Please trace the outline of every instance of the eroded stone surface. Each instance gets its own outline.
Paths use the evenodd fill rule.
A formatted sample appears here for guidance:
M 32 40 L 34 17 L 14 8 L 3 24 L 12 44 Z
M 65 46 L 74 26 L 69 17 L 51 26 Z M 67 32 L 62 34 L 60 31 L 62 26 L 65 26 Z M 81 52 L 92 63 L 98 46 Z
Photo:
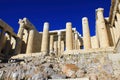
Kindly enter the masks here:
M 0 70 L 0 75 L 1 79 L 10 80 L 16 79 L 17 80 L 23 79 L 23 80 L 27 79 L 28 80 L 51 79 L 64 79 L 79 78 L 88 77 L 86 78 L 97 80 L 105 80 L 109 79 L 111 80 L 115 80 L 115 78 L 119 80 L 119 69 L 118 71 L 119 66 L 111 60 L 110 59 L 108 56 L 108 54 L 102 53 L 92 53 L 90 54 L 84 54 L 64 55 L 63 57 L 47 56 L 44 57 L 39 55 L 31 57 L 24 57 L 22 58 L 26 61 L 11 63 L 6 63 L 0 64 L 1 69 Z

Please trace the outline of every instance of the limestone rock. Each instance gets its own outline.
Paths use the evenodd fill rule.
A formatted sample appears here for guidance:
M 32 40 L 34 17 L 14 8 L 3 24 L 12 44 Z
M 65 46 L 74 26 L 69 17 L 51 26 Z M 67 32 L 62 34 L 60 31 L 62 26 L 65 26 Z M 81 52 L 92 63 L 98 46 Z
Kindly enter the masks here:
M 62 71 L 65 75 L 66 73 L 66 76 L 71 77 L 76 77 L 76 73 L 75 75 L 76 72 L 79 68 L 74 64 L 66 64 L 62 66 Z

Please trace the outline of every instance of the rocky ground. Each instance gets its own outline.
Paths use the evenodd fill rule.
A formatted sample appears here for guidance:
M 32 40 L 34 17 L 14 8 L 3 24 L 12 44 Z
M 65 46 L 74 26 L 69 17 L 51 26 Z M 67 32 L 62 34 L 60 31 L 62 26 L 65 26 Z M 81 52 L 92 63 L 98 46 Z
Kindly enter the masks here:
M 40 80 L 57 79 L 64 79 L 77 78 L 81 78 L 86 77 L 90 79 L 91 80 L 120 80 L 120 76 L 119 74 L 120 72 L 114 72 L 115 69 L 119 69 L 117 68 L 120 67 L 120 65 L 117 65 L 110 60 L 109 59 L 107 54 L 101 53 L 93 53 L 91 54 L 82 54 L 70 55 L 60 56 L 62 57 L 48 56 L 24 57 L 23 60 L 16 62 L 18 61 L 11 60 L 10 62 L 6 63 L 1 63 L 0 66 L 0 80 Z M 114 65 L 115 67 L 112 66 Z

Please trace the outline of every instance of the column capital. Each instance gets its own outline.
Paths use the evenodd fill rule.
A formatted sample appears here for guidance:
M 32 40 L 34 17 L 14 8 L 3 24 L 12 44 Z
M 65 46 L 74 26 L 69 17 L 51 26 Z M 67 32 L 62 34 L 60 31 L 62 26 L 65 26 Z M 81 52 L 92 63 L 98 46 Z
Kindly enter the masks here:
M 21 19 L 19 19 L 18 23 L 20 24 L 25 22 Z
M 96 12 L 103 12 L 105 10 L 103 8 L 100 8 L 96 9 Z
M 20 26 L 20 28 L 25 28 L 25 24 L 23 20 L 21 19 L 20 18 L 18 22 Z
M 59 31 L 57 32 L 58 36 L 61 36 L 61 31 Z
M 83 21 L 89 20 L 88 19 L 87 17 L 83 17 L 82 20 Z
M 49 24 L 50 23 L 46 22 L 44 24 L 44 29 L 49 29 Z
M 88 18 L 87 17 L 83 17 L 82 20 L 83 24 L 86 23 L 88 23 Z
M 78 32 L 76 31 L 73 33 L 78 34 Z
M 72 23 L 71 22 L 67 22 L 66 25 L 67 26 L 72 26 Z

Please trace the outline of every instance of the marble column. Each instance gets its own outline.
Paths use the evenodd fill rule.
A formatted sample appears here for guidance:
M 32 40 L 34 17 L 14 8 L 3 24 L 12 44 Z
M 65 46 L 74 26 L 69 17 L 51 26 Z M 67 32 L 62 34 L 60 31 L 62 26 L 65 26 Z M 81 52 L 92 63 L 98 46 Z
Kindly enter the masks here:
M 82 22 L 83 30 L 83 39 L 84 49 L 90 49 L 91 47 L 91 41 L 90 36 L 89 25 L 87 17 L 83 17 L 85 18 L 82 18 Z
M 18 34 L 18 37 L 22 39 L 24 30 L 24 28 L 20 26 L 24 26 L 22 25 L 20 25 L 19 30 L 17 36 Z
M 29 36 L 27 46 L 26 53 L 29 54 L 34 52 L 34 47 L 35 49 L 34 44 L 34 40 L 35 34 L 35 30 L 30 30 L 29 32 Z
M 58 41 L 54 41 L 54 49 L 55 55 L 58 55 Z
M 61 41 L 61 53 L 64 52 L 64 41 Z
M 6 45 L 5 48 L 4 53 L 7 57 L 8 56 L 12 47 L 11 42 L 11 36 L 12 38 L 11 34 L 7 34 L 5 35 L 7 38 Z
M 75 32 L 75 48 L 77 51 L 78 47 L 77 49 L 78 41 L 78 35 L 76 30 Z
M 119 2 L 118 6 L 119 14 L 120 12 L 120 4 Z
M 120 35 L 120 23 L 119 25 L 118 21 L 115 20 L 115 27 L 113 27 L 115 39 L 115 43 L 117 43 L 119 39 Z
M 50 48 L 49 46 L 50 50 L 49 48 L 50 52 L 52 52 L 54 51 L 54 36 L 52 35 L 50 35 Z
M 66 24 L 66 50 L 68 51 L 73 49 L 73 42 L 72 29 L 72 24 L 73 23 L 69 22 L 67 23 Z
M 24 22 L 20 19 L 19 18 L 19 22 L 18 22 L 20 26 L 19 27 L 18 34 L 17 35 L 19 38 L 19 42 L 20 43 L 16 44 L 20 46 L 18 47 L 17 48 L 18 51 L 14 53 L 16 54 L 19 53 L 21 53 L 22 43 L 23 35 L 25 24 L 26 23 L 22 23 Z
M 75 45 L 78 47 L 75 49 L 79 50 L 82 44 L 78 38 L 77 43 L 79 44 Z
M 5 32 L 3 28 L 0 36 L 0 53 L 1 53 L 3 46 L 4 39 L 5 37 Z
M 61 54 L 61 32 L 59 30 L 58 35 L 58 56 L 62 55 Z
M 117 21 L 115 19 L 115 28 L 113 28 L 115 37 L 115 43 L 117 43 L 118 39 L 120 36 L 120 14 L 118 13 L 116 13 Z
M 91 39 L 91 41 L 92 45 L 91 43 L 92 48 L 95 48 L 93 49 L 98 48 L 99 48 L 98 40 L 96 36 L 92 36 Z
M 120 26 L 120 14 L 118 13 L 116 13 L 117 20 Z
M 20 19 L 19 18 L 19 22 L 18 22 L 20 26 L 18 32 L 18 34 L 17 34 L 20 39 L 22 39 L 24 30 L 25 24 L 26 23 L 22 23 L 24 22 Z
M 45 21 L 44 26 L 42 37 L 42 41 L 41 48 L 41 52 L 45 52 L 47 55 L 48 51 L 48 46 L 49 34 L 49 24 L 50 23 L 46 22 Z
M 73 44 L 72 48 L 74 51 L 75 47 L 75 33 L 73 31 L 72 34 L 73 38 L 72 36 L 73 41 L 72 39 L 72 46 Z
M 107 31 L 105 22 L 103 14 L 104 9 L 102 8 L 98 8 L 96 11 L 96 15 L 97 19 L 96 17 L 96 23 L 98 31 L 99 38 L 98 38 L 100 43 L 100 47 L 103 48 L 109 47 L 109 40 Z
M 15 38 L 16 42 L 14 54 L 20 54 L 20 51 L 21 41 L 22 40 L 18 37 Z

